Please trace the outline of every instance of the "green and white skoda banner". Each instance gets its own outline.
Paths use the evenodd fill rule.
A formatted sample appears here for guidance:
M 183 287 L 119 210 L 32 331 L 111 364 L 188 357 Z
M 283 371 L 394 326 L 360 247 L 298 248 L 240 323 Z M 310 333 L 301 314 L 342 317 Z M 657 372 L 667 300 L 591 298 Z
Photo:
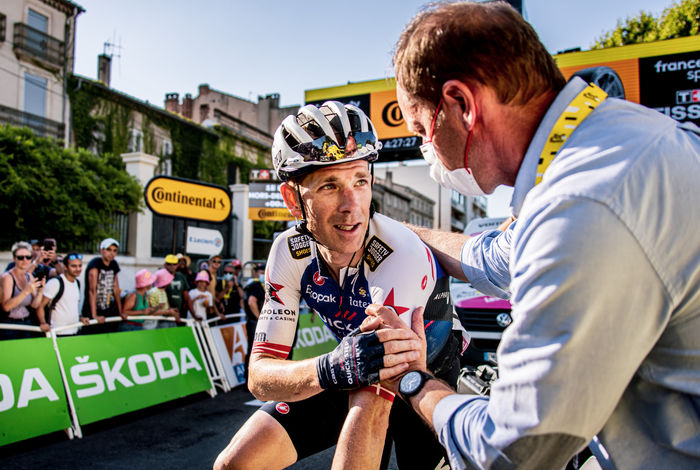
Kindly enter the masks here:
M 299 360 L 319 356 L 333 350 L 338 344 L 338 342 L 330 331 L 317 315 L 312 313 L 299 315 L 299 319 L 296 340 L 294 345 L 292 359 Z
M 86 336 L 77 336 L 58 339 L 60 355 L 66 373 L 68 386 L 76 409 L 79 423 L 83 425 L 185 396 L 212 388 L 204 363 L 190 328 L 169 328 Z
M 69 428 L 71 424 L 63 385 L 58 364 L 51 340 L 46 338 L 0 341 L 0 355 L 3 359 L 0 363 L 0 445 L 4 445 L 44 434 Z

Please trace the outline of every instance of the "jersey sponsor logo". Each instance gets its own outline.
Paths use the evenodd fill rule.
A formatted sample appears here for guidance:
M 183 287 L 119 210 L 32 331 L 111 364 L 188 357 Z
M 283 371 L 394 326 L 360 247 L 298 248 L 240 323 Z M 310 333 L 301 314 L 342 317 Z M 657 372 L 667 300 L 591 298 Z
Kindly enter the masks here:
M 362 308 L 364 309 L 371 304 L 368 302 L 351 297 L 350 296 L 349 301 L 350 306 Z
M 362 297 L 366 297 L 367 296 L 367 292 L 365 288 L 364 287 L 360 287 L 358 290 L 358 294 L 362 296 Z
M 351 323 L 347 323 L 349 319 L 345 320 L 339 318 L 335 319 L 332 318 L 319 312 L 319 315 L 326 325 L 340 338 L 344 337 L 351 332 L 357 327 Z
M 310 256 L 311 252 L 310 245 L 310 239 L 307 235 L 300 234 L 287 237 L 287 241 L 290 253 L 292 257 L 297 260 Z
M 393 287 L 382 305 L 393 308 L 395 312 L 399 315 L 409 310 L 410 308 L 396 305 L 394 298 L 394 289 Z
M 281 414 L 288 414 L 290 410 L 289 404 L 282 402 L 278 403 L 277 403 L 275 407 L 277 411 Z
M 284 309 L 264 308 L 260 313 L 259 320 L 266 320 L 289 321 L 296 321 L 296 316 L 295 318 L 296 311 L 291 309 Z
M 424 290 L 426 289 L 427 283 L 427 275 L 425 275 L 422 280 L 421 283 L 421 289 Z
M 256 332 L 254 335 L 254 342 L 266 342 L 267 340 L 267 334 L 264 332 Z
M 325 279 L 325 277 L 321 275 L 319 271 L 315 271 L 313 275 L 313 280 L 315 284 L 320 286 L 324 285 L 326 277 Z
M 375 236 L 373 236 L 370 240 L 365 250 L 364 259 L 368 266 L 373 273 L 383 261 L 393 253 L 393 249 L 391 248 L 385 243 Z
M 312 299 L 317 302 L 322 303 L 336 303 L 336 296 L 331 294 L 324 294 L 313 291 L 312 285 L 306 285 L 306 294 Z
M 266 273 L 266 281 L 265 285 L 266 289 L 265 288 L 266 294 L 266 300 L 274 299 L 278 304 L 284 305 L 280 298 L 278 294 L 279 291 L 285 287 L 283 285 L 274 283 L 270 280 L 269 275 L 269 270 Z

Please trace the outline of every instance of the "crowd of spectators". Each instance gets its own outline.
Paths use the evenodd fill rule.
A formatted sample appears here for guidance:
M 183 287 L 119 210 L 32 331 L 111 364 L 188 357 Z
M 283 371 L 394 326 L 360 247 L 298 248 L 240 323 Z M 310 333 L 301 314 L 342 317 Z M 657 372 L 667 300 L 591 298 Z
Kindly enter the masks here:
M 0 329 L 0 339 L 15 339 L 32 337 L 53 330 L 58 335 L 90 334 L 172 327 L 186 324 L 182 320 L 187 318 L 199 321 L 215 318 L 219 321 L 227 320 L 225 315 L 242 312 L 246 298 L 240 278 L 243 263 L 236 259 L 224 264 L 221 256 L 215 255 L 206 260 L 198 271 L 189 256 L 181 254 L 169 254 L 164 258 L 162 266 L 138 270 L 133 279 L 134 290 L 121 289 L 119 276 L 121 269 L 116 258 L 119 248 L 119 241 L 109 237 L 100 243 L 99 254 L 87 263 L 85 270 L 85 285 L 81 287 L 80 278 L 83 268 L 83 255 L 73 252 L 58 256 L 56 239 L 48 238 L 41 243 L 37 240 L 17 242 L 11 248 L 12 260 L 0 278 L 0 323 L 40 327 L 42 333 L 29 329 Z M 121 321 L 105 321 L 111 317 L 121 317 Z M 90 320 L 95 320 L 92 325 L 82 328 L 75 324 L 89 325 Z

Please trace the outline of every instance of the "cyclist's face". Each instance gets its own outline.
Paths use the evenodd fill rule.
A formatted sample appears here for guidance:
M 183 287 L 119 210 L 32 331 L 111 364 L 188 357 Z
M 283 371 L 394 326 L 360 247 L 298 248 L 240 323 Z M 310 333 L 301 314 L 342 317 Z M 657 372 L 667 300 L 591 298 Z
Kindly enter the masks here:
M 371 178 L 368 161 L 363 160 L 335 165 L 315 171 L 306 177 L 301 184 L 301 191 L 305 206 L 309 230 L 319 242 L 327 247 L 333 256 L 340 256 L 337 261 L 343 264 L 344 255 L 352 255 L 362 247 L 369 220 L 369 210 L 372 195 Z

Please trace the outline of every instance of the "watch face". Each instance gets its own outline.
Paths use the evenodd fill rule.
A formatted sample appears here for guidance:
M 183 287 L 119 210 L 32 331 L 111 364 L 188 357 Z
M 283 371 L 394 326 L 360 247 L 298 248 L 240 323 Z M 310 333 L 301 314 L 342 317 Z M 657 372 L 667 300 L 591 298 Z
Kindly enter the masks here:
M 416 391 L 420 386 L 422 382 L 422 378 L 420 374 L 416 371 L 412 371 L 408 373 L 401 379 L 399 388 L 400 388 L 400 393 L 410 395 Z

